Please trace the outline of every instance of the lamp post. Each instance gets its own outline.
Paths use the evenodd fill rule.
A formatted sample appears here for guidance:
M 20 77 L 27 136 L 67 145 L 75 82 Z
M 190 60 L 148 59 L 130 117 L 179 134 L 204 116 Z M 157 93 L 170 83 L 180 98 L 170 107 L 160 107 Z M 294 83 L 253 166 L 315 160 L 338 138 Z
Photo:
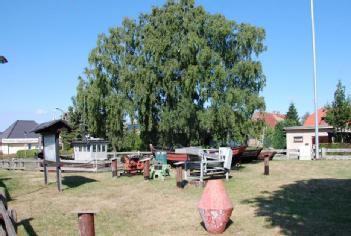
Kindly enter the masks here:
M 62 113 L 61 117 L 64 121 L 65 120 L 65 116 L 66 112 L 65 112 L 61 109 L 57 107 L 55 109 L 61 112 Z
M 311 10 L 311 17 L 312 35 L 312 39 L 313 59 L 313 69 L 314 89 L 314 99 L 315 119 L 315 158 L 318 159 L 319 159 L 319 143 L 318 124 L 318 112 L 317 93 L 317 82 L 316 63 L 316 57 L 315 38 L 315 34 L 314 15 L 314 0 L 310 0 Z

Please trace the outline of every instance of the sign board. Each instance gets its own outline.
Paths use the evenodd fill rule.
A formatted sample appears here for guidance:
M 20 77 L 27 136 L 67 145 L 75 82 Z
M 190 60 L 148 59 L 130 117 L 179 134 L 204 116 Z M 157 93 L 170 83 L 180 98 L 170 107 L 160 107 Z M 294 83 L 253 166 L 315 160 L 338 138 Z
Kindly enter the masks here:
M 55 134 L 45 134 L 44 136 L 43 134 L 44 148 L 44 154 L 45 160 L 50 161 L 56 162 L 56 141 Z
M 225 168 L 229 170 L 231 169 L 232 157 L 233 153 L 232 155 L 232 149 L 227 147 L 220 147 L 219 150 L 219 154 L 222 160 L 223 158 L 224 162 L 224 168 Z

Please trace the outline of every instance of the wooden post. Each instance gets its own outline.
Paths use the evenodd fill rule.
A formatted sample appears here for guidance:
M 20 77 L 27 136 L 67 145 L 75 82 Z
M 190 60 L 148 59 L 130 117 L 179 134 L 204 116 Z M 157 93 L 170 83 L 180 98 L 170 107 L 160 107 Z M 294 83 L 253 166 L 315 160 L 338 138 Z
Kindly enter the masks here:
M 80 212 L 82 213 L 78 213 L 79 229 L 79 235 L 82 236 L 95 236 L 94 217 L 94 213 L 92 212 Z
M 326 157 L 326 148 L 322 148 L 321 151 L 322 149 L 322 156 L 321 154 L 322 159 L 324 157 Z
M 111 165 L 112 175 L 113 179 L 115 177 L 117 177 L 117 160 L 118 159 L 114 158 L 111 160 Z
M 55 141 L 56 145 L 55 144 L 56 158 L 56 178 L 58 191 L 60 192 L 62 191 L 62 187 L 61 172 L 61 168 L 59 152 L 59 133 L 56 133 L 55 137 Z
M 42 136 L 42 140 L 40 141 L 42 141 L 43 153 L 43 160 L 42 165 L 43 163 L 44 180 L 44 184 L 47 185 L 48 185 L 48 173 L 47 164 L 45 158 L 45 150 L 44 146 L 45 146 L 44 140 L 44 136 Z
M 144 168 L 143 173 L 144 171 L 143 176 L 144 174 L 144 180 L 149 180 L 150 176 L 150 160 L 146 160 L 144 163 Z
M 265 155 L 267 156 L 264 156 L 264 175 L 269 175 L 269 155 Z
M 8 236 L 17 236 L 16 231 L 11 218 L 10 217 L 6 209 L 7 209 L 7 203 L 6 194 L 5 188 L 1 187 L 0 190 L 1 197 L 0 204 L 0 214 L 2 217 L 3 222 L 4 220 L 6 231 Z
M 44 184 L 47 185 L 48 185 L 48 170 L 46 161 L 44 158 L 43 162 L 43 166 L 44 170 L 43 169 L 44 173 Z
M 178 165 L 176 168 L 176 186 L 179 188 L 183 188 L 183 169 L 181 165 Z

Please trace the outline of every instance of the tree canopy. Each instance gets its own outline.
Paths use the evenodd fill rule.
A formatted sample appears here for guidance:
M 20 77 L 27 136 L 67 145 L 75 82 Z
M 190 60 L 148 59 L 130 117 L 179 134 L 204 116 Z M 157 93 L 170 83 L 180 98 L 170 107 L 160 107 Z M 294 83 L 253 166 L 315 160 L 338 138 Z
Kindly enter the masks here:
M 290 103 L 287 114 L 286 115 L 286 119 L 285 124 L 287 127 L 290 126 L 296 126 L 300 125 L 300 122 L 298 113 L 296 108 L 294 104 L 295 103 Z
M 342 141 L 345 139 L 343 139 L 345 135 L 342 134 L 345 130 L 349 123 L 351 119 L 351 102 L 350 97 L 346 97 L 345 90 L 345 85 L 344 87 L 339 79 L 338 85 L 337 83 L 335 94 L 334 92 L 334 100 L 331 104 L 326 106 L 327 111 L 326 118 L 327 123 L 333 126 L 335 130 L 337 141 Z
M 94 136 L 108 138 L 116 149 L 130 148 L 126 137 L 131 134 L 126 128 L 126 123 L 138 124 L 140 133 L 134 132 L 135 137 L 140 137 L 140 144 L 144 146 L 150 143 L 166 146 L 183 145 L 207 145 L 211 139 L 217 143 L 226 143 L 230 141 L 243 142 L 257 129 L 251 118 L 254 111 L 265 109 L 264 99 L 260 94 L 265 85 L 265 77 L 258 56 L 267 49 L 263 43 L 265 36 L 265 30 L 251 25 L 228 20 L 221 14 L 209 14 L 200 6 L 195 6 L 193 0 L 167 1 L 162 7 L 154 7 L 150 13 L 142 13 L 136 20 L 125 18 L 121 26 L 110 28 L 108 33 L 99 35 L 96 46 L 89 55 L 89 65 L 85 71 L 85 79 L 80 78 L 77 90 L 77 94 L 73 100 L 73 110 L 80 118 L 82 129 Z

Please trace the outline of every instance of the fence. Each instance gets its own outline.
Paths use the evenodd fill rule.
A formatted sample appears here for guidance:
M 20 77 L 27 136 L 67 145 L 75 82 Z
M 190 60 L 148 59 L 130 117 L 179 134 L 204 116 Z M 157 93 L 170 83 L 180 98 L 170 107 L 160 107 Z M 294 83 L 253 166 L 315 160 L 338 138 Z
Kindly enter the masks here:
M 41 167 L 42 160 L 38 160 L 32 159 L 33 160 L 23 159 L 3 159 L 1 160 L 0 161 L 0 168 L 4 169 L 13 170 L 32 170 L 30 171 L 40 170 L 40 165 Z
M 276 152 L 276 153 L 273 159 L 276 160 L 295 160 L 299 159 L 299 156 L 300 154 L 298 149 L 265 149 L 267 150 L 262 150 L 262 152 Z
M 321 157 L 324 159 L 344 160 L 351 160 L 351 149 L 334 149 L 322 148 L 321 151 Z M 349 155 L 346 155 L 347 154 Z
M 109 160 L 97 160 L 82 162 L 84 161 L 75 161 L 61 160 L 61 170 L 67 172 L 99 172 L 110 171 L 111 161 Z M 0 169 L 14 170 L 35 171 L 43 171 L 43 160 L 39 160 L 31 159 L 33 160 L 23 159 L 9 159 L 5 160 L 0 160 Z M 55 162 L 47 162 L 48 171 L 55 171 Z

